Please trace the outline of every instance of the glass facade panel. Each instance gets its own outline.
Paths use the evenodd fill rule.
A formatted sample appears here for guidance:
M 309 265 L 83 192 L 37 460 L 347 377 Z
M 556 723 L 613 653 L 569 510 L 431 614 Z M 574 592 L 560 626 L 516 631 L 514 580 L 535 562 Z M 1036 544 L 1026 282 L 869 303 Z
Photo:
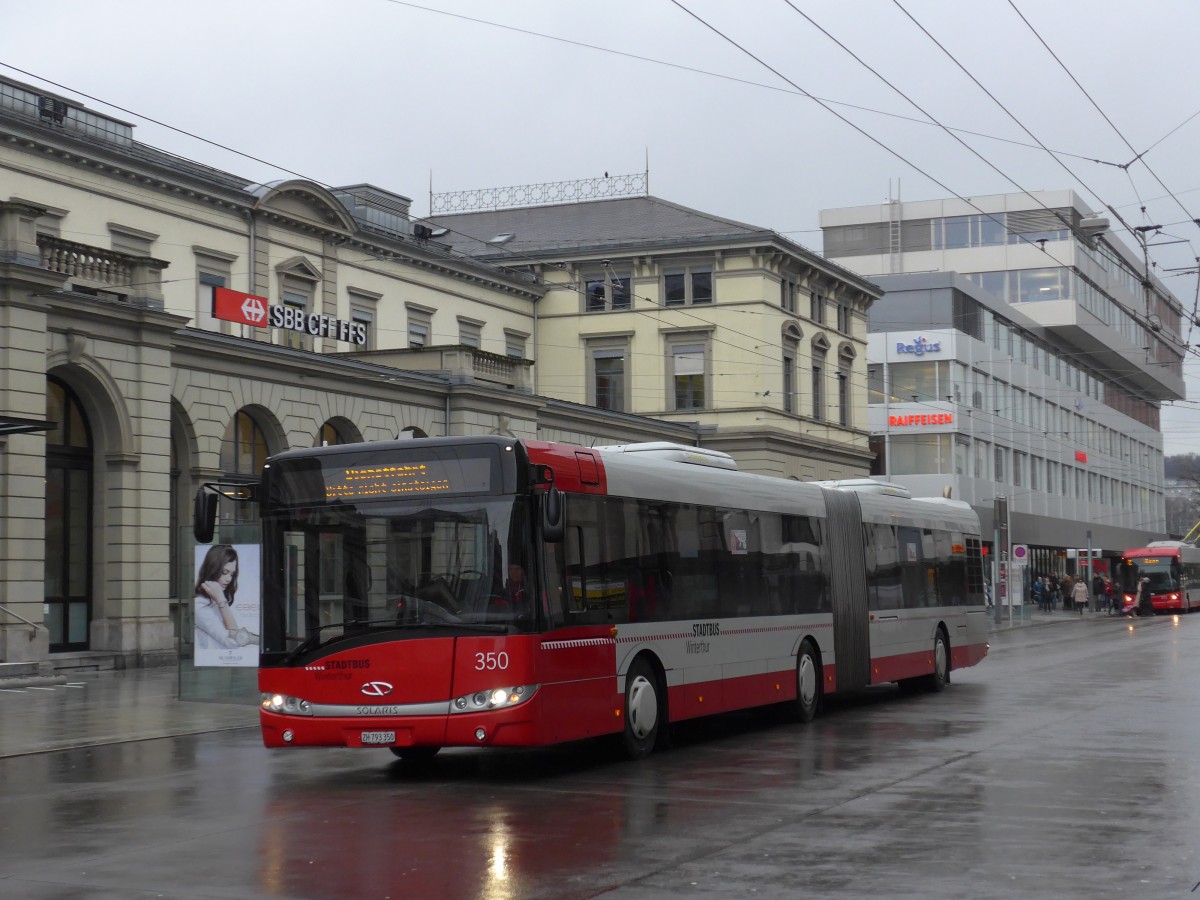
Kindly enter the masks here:
M 882 404 L 884 400 L 885 383 L 884 382 L 884 367 L 879 364 L 868 365 L 867 373 L 868 401 L 871 404 Z
M 60 560 L 64 558 L 66 493 L 65 486 L 67 471 L 56 467 L 47 467 L 45 475 L 45 553 L 48 563 L 45 567 L 44 591 L 47 597 L 58 597 L 64 595 L 65 574 L 60 566 L 48 564 L 52 560 Z
M 88 606 L 87 602 L 77 601 L 68 604 L 68 620 L 69 626 L 67 636 L 67 643 L 76 645 L 85 644 L 89 639 L 89 633 Z
M 51 603 L 46 605 L 43 622 L 48 632 L 48 640 L 51 645 L 60 645 L 65 643 L 65 627 L 66 611 L 64 605 L 59 603 Z
M 68 517 L 66 522 L 67 560 L 67 593 L 71 596 L 83 596 L 88 593 L 89 553 L 89 511 L 91 474 L 86 470 L 74 469 L 68 472 L 69 495 L 67 507 Z
M 1023 270 L 1011 274 L 1017 278 L 1018 284 L 1016 302 L 1034 302 L 1066 299 L 1069 295 L 1065 269 L 1057 267 Z
M 951 435 L 947 434 L 893 435 L 890 440 L 890 475 L 936 474 L 940 472 L 950 473 L 952 467 L 952 459 L 950 453 L 950 443 Z
M 937 377 L 936 362 L 930 362 L 894 363 L 889 366 L 890 402 L 907 402 L 937 399 Z

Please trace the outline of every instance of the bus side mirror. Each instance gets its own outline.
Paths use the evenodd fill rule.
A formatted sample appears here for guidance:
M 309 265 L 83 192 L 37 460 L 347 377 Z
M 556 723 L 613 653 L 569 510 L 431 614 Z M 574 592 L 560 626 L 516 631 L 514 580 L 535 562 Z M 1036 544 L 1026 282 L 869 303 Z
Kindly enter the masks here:
M 565 499 L 562 494 L 555 486 L 551 485 L 550 489 L 544 495 L 542 507 L 542 537 L 546 542 L 559 543 L 563 541 L 565 529 L 564 520 L 564 509 Z
M 208 490 L 203 485 L 197 492 L 195 499 L 193 515 L 193 533 L 197 542 L 203 544 L 211 543 L 214 533 L 217 508 L 219 500 L 218 495 Z

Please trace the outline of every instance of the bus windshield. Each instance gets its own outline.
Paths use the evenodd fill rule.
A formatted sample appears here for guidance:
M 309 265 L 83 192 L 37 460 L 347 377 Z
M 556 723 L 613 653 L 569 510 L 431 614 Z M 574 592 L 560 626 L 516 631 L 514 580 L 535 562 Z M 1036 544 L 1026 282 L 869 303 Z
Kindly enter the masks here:
M 1156 593 L 1179 590 L 1180 586 L 1178 567 L 1173 557 L 1148 557 L 1132 560 L 1135 568 L 1136 576 L 1134 583 L 1135 588 L 1138 579 L 1145 577 L 1149 578 L 1149 584 L 1151 591 Z
M 532 630 L 536 625 L 527 549 L 530 545 L 528 499 L 510 496 L 391 501 L 292 508 L 270 512 L 265 517 L 264 652 L 306 650 L 347 639 L 377 634 L 392 640 L 404 629 L 425 635 L 433 626 L 446 633 L 481 631 L 501 634 Z

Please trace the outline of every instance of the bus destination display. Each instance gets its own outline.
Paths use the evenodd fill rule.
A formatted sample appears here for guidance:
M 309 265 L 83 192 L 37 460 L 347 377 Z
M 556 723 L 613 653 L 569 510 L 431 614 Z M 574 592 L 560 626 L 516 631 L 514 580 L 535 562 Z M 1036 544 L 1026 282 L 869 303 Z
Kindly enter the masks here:
M 431 460 L 423 462 L 346 466 L 325 469 L 325 502 L 341 502 L 365 499 L 403 498 L 427 495 L 473 493 L 489 493 L 491 461 L 481 458 L 452 460 Z

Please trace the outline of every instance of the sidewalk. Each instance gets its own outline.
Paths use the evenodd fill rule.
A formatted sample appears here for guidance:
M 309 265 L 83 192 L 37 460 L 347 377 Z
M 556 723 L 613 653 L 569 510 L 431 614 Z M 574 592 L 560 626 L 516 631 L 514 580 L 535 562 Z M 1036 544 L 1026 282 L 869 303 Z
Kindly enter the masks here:
M 1042 612 L 1034 605 L 1030 604 L 1022 607 L 1014 607 L 1011 623 L 1009 619 L 1009 611 L 1007 607 L 1001 608 L 1001 622 L 995 622 L 995 608 L 989 608 L 988 612 L 989 632 L 1077 621 L 1088 621 L 1093 619 L 1120 618 L 1116 616 L 1109 616 L 1103 612 L 1094 612 L 1089 609 L 1080 614 L 1078 610 L 1064 610 L 1060 608 L 1050 612 Z M 1025 614 L 1020 614 L 1023 609 Z
M 71 674 L 61 683 L 8 686 L 0 682 L 0 758 L 54 750 L 258 726 L 258 707 L 252 700 L 242 705 L 178 700 L 178 670 L 171 667 Z

